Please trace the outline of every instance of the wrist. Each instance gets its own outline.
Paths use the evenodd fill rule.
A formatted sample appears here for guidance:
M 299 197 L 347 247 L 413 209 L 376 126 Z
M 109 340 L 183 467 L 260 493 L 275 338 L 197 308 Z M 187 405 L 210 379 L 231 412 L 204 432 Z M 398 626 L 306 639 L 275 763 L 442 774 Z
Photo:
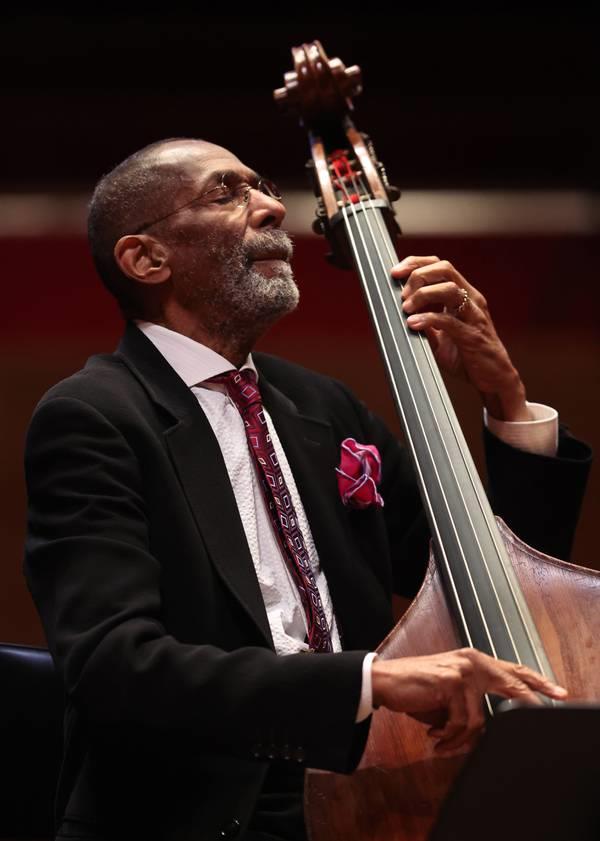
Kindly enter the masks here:
M 372 704 L 374 710 L 385 704 L 383 703 L 386 696 L 386 689 L 389 683 L 389 675 L 386 668 L 385 661 L 378 658 L 373 661 L 371 665 L 372 697 Z
M 525 387 L 516 371 L 513 380 L 500 390 L 493 392 L 481 392 L 482 401 L 489 415 L 497 420 L 508 422 L 528 421 L 533 419 L 532 414 L 527 404 Z

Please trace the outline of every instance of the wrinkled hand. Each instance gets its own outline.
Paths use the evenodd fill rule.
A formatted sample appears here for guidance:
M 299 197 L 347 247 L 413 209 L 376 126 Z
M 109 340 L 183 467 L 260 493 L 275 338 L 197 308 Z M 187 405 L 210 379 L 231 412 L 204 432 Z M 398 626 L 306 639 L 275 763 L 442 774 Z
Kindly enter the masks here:
M 392 276 L 403 283 L 402 293 L 403 309 L 408 316 L 407 323 L 412 330 L 425 331 L 441 369 L 463 376 L 480 392 L 484 404 L 494 418 L 508 421 L 527 420 L 531 417 L 525 401 L 525 388 L 504 346 L 498 336 L 489 313 L 486 300 L 450 263 L 435 256 L 410 256 L 391 269 Z
M 437 740 L 436 750 L 444 752 L 472 743 L 485 723 L 482 707 L 482 698 L 487 692 L 528 703 L 539 705 L 541 701 L 535 693 L 542 693 L 554 699 L 563 700 L 567 695 L 567 691 L 525 666 L 495 659 L 475 649 L 465 648 L 435 655 L 387 660 L 376 659 L 372 666 L 373 703 L 375 707 L 383 706 L 397 712 L 404 712 L 422 721 L 439 723 L 429 728 L 429 735 Z

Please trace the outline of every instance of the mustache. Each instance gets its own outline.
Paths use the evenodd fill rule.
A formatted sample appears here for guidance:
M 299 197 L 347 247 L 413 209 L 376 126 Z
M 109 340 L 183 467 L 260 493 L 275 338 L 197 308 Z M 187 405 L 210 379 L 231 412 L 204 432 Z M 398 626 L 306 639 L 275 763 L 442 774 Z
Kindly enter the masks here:
M 293 243 L 289 235 L 284 231 L 278 229 L 276 230 L 258 232 L 254 235 L 252 243 L 245 246 L 244 251 L 244 255 L 248 262 L 260 259 L 282 259 L 287 261 L 291 260 L 293 253 Z

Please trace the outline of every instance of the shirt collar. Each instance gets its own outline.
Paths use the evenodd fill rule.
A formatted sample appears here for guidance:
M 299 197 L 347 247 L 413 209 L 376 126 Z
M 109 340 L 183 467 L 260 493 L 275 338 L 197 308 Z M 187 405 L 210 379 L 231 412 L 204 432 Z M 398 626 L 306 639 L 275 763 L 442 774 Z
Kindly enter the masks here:
M 135 324 L 154 345 L 188 387 L 199 385 L 210 378 L 231 370 L 235 367 L 231 362 L 207 346 L 161 325 L 141 320 L 136 320 Z M 258 380 L 258 373 L 250 353 L 240 369 L 248 368 L 254 371 Z

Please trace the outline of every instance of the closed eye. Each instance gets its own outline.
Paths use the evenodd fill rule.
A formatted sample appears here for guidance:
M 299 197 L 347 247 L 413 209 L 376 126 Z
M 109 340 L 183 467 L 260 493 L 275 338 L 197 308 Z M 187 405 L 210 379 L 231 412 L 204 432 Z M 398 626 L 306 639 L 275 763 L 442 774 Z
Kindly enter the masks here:
M 226 204 L 232 201 L 233 195 L 232 191 L 226 190 L 222 190 L 211 197 L 211 203 L 222 204 Z

